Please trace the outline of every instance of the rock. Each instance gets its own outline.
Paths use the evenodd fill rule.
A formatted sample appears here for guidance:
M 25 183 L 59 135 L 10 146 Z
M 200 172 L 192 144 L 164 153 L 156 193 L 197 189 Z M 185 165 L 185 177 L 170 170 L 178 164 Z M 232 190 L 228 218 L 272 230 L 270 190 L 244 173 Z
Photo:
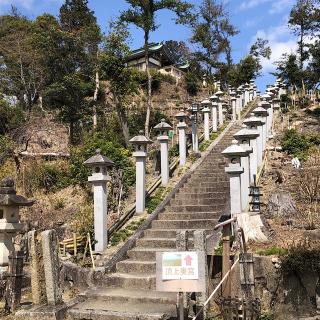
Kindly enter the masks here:
M 268 201 L 267 208 L 267 210 L 270 216 L 274 216 L 283 217 L 289 218 L 297 215 L 298 214 L 298 210 L 294 201 L 290 193 L 281 191 L 274 193 L 273 193 L 270 197 Z

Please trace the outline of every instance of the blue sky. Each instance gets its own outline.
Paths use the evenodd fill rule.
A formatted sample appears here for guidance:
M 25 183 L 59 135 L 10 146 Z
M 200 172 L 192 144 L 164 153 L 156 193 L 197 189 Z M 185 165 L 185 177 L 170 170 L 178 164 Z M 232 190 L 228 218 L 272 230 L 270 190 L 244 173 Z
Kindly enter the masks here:
M 250 46 L 258 36 L 269 40 L 272 51 L 271 61 L 263 60 L 262 63 L 263 67 L 262 76 L 256 80 L 260 90 L 264 90 L 266 84 L 274 81 L 274 79 L 270 74 L 274 69 L 273 62 L 279 59 L 282 53 L 294 51 L 296 47 L 296 42 L 287 25 L 288 15 L 296 0 L 225 0 L 224 2 L 230 15 L 231 21 L 240 31 L 239 35 L 233 38 L 232 42 L 233 52 L 233 57 L 235 62 L 239 61 L 248 51 Z M 9 11 L 11 3 L 14 5 L 24 14 L 32 18 L 45 12 L 57 15 L 63 0 L 0 0 L 0 13 L 3 14 Z M 190 37 L 190 31 L 186 28 L 175 24 L 173 20 L 173 15 L 167 11 L 163 11 L 157 15 L 157 21 L 159 28 L 151 36 L 151 40 L 155 42 L 166 40 L 182 40 L 187 41 Z M 89 7 L 94 10 L 102 30 L 106 31 L 107 22 L 112 18 L 116 18 L 121 10 L 126 9 L 126 4 L 125 0 L 89 0 Z M 131 47 L 134 48 L 141 46 L 143 42 L 143 33 L 139 29 L 132 28 L 132 38 Z M 189 0 L 196 6 L 200 5 L 202 0 Z

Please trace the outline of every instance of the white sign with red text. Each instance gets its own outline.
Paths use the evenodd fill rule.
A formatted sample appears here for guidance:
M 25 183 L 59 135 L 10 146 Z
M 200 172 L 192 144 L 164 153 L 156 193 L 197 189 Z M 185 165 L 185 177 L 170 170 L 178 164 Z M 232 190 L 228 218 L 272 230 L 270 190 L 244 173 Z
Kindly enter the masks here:
M 199 280 L 198 259 L 198 253 L 196 252 L 186 251 L 188 252 L 162 252 L 162 280 Z

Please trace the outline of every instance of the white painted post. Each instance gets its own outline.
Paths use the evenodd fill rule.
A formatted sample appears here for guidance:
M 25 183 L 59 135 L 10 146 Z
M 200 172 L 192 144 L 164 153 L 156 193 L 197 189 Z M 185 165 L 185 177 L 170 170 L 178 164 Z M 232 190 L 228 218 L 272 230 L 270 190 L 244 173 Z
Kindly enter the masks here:
M 225 168 L 225 172 L 229 174 L 230 182 L 230 208 L 231 216 L 233 217 L 242 212 L 241 192 L 241 188 L 240 175 L 244 172 L 244 168 L 241 166 L 241 162 L 240 157 L 245 155 L 246 151 L 241 147 L 238 144 L 237 140 L 233 140 L 232 145 L 226 148 L 222 153 L 229 161 L 229 165 Z
M 169 140 L 168 133 L 172 128 L 169 124 L 165 122 L 165 119 L 162 119 L 160 123 L 153 128 L 159 133 L 157 139 L 160 143 L 161 165 L 161 174 L 162 186 L 166 186 L 168 184 L 169 180 L 169 167 L 168 146 L 168 142 Z
M 145 171 L 147 152 L 147 145 L 153 142 L 143 135 L 143 131 L 140 131 L 138 136 L 133 137 L 129 142 L 133 144 L 135 148 L 135 150 L 132 155 L 136 158 L 136 214 L 140 214 L 144 213 L 145 209 L 145 195 L 146 191 L 145 180 Z
M 186 133 L 185 131 L 187 127 L 186 122 L 185 124 L 186 115 L 183 111 L 182 109 L 175 117 L 177 118 L 179 122 L 177 126 L 177 127 L 179 131 L 179 152 L 180 166 L 184 166 L 186 163 L 186 153 L 187 149 L 186 144 Z
M 94 204 L 94 223 L 95 247 L 95 252 L 102 252 L 106 249 L 108 241 L 107 226 L 107 181 L 110 181 L 110 177 L 107 172 L 107 168 L 113 166 L 114 164 L 111 160 L 101 154 L 98 148 L 97 154 L 85 161 L 84 165 L 92 168 L 92 175 L 88 177 L 88 181 L 93 184 Z

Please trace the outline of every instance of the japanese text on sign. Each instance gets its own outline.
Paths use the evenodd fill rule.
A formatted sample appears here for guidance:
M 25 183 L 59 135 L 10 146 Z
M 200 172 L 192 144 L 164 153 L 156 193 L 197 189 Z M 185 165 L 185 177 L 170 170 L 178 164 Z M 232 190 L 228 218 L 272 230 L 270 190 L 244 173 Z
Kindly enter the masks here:
M 166 252 L 162 254 L 162 280 L 196 280 L 199 278 L 198 271 L 198 257 L 197 252 Z

